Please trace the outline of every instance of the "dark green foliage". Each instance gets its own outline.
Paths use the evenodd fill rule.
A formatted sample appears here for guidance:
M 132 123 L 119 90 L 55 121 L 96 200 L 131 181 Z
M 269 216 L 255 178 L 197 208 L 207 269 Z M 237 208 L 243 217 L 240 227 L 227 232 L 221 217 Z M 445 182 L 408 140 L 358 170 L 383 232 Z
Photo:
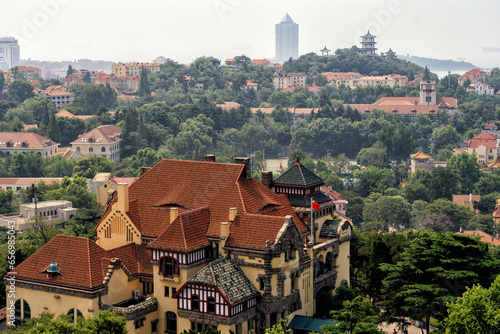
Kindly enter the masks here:
M 143 67 L 141 70 L 139 87 L 138 92 L 137 92 L 140 97 L 149 96 L 151 95 L 151 89 L 150 84 L 148 78 L 148 73 L 149 71 Z
M 388 274 L 383 280 L 384 288 L 381 305 L 386 310 L 385 315 L 388 319 L 397 319 L 401 317 L 410 317 L 415 320 L 432 317 L 442 320 L 446 315 L 446 304 L 453 301 L 465 291 L 465 287 L 478 283 L 489 284 L 498 272 L 497 266 L 488 250 L 487 244 L 480 242 L 476 239 L 455 234 L 440 234 L 423 231 L 415 233 L 408 234 L 410 242 L 403 255 L 403 259 L 395 264 L 389 264 L 380 266 Z
M 27 99 L 34 97 L 35 95 L 33 91 L 35 87 L 30 83 L 24 80 L 20 79 L 16 79 L 9 84 L 7 91 L 8 95 L 8 99 L 11 101 L 19 104 L 23 102 Z
M 342 309 L 338 310 L 331 310 L 331 317 L 335 324 L 336 325 L 327 325 L 323 328 L 325 333 L 339 333 L 337 332 L 345 333 L 374 334 L 379 333 L 378 324 L 381 322 L 380 317 L 380 309 L 377 307 L 371 304 L 369 300 L 365 299 L 361 296 L 357 296 L 351 301 L 347 300 L 342 303 Z

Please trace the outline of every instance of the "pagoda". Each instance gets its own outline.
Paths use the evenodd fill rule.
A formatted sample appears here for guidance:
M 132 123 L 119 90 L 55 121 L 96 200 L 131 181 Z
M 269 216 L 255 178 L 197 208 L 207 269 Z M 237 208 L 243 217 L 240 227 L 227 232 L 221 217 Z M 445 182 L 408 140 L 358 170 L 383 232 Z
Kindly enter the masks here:
M 362 45 L 361 50 L 361 54 L 366 55 L 376 55 L 376 50 L 378 49 L 374 46 L 376 45 L 375 38 L 377 36 L 370 34 L 369 29 L 366 35 L 360 37 L 362 38 L 361 45 Z
M 323 57 L 324 56 L 329 56 L 329 52 L 332 50 L 327 49 L 326 45 L 321 51 L 320 49 L 320 51 Z

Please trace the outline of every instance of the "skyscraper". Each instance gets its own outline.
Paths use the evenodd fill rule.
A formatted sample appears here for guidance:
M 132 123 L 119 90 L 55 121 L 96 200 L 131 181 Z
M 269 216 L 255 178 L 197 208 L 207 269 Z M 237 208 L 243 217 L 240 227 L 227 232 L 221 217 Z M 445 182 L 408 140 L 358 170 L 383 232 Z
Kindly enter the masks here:
M 12 37 L 4 37 L 0 39 L 0 70 L 7 71 L 14 67 L 19 66 L 20 54 L 20 50 L 18 40 Z
M 293 21 L 287 13 L 284 17 L 280 23 L 276 24 L 276 57 L 278 61 L 283 62 L 290 58 L 297 59 L 298 57 L 298 24 L 294 23 Z

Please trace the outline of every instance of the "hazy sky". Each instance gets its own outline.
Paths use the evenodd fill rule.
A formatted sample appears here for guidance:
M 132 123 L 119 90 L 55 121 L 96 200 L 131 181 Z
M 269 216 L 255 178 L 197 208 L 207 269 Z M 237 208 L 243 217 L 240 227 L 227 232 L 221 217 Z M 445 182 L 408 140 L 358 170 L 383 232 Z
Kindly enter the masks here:
M 459 0 L 268 0 L 145 0 L 141 1 L 119 0 L 0 0 L 0 36 L 14 36 L 20 39 L 21 59 L 56 60 L 70 60 L 82 58 L 116 61 L 150 61 L 161 55 L 186 64 L 200 56 L 213 56 L 223 60 L 243 53 L 251 58 L 275 57 L 275 26 L 287 12 L 299 26 L 299 53 L 317 52 L 325 46 L 332 50 L 359 44 L 360 36 L 368 30 L 377 37 L 379 51 L 386 52 L 390 47 L 397 53 L 444 59 L 462 59 L 482 67 L 500 66 L 500 0 L 463 1 Z

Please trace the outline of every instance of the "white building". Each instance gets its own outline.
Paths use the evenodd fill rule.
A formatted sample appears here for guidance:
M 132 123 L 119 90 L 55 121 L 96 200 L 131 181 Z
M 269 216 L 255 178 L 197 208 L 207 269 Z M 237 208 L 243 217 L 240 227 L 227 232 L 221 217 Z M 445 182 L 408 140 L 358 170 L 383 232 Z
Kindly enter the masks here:
M 487 84 L 482 82 L 478 82 L 475 87 L 477 94 L 482 95 L 492 95 L 496 92 L 494 92 L 494 88 Z
M 18 40 L 12 37 L 2 37 L 0 40 L 0 70 L 7 72 L 9 70 L 14 67 L 19 66 L 20 56 L 20 50 Z

